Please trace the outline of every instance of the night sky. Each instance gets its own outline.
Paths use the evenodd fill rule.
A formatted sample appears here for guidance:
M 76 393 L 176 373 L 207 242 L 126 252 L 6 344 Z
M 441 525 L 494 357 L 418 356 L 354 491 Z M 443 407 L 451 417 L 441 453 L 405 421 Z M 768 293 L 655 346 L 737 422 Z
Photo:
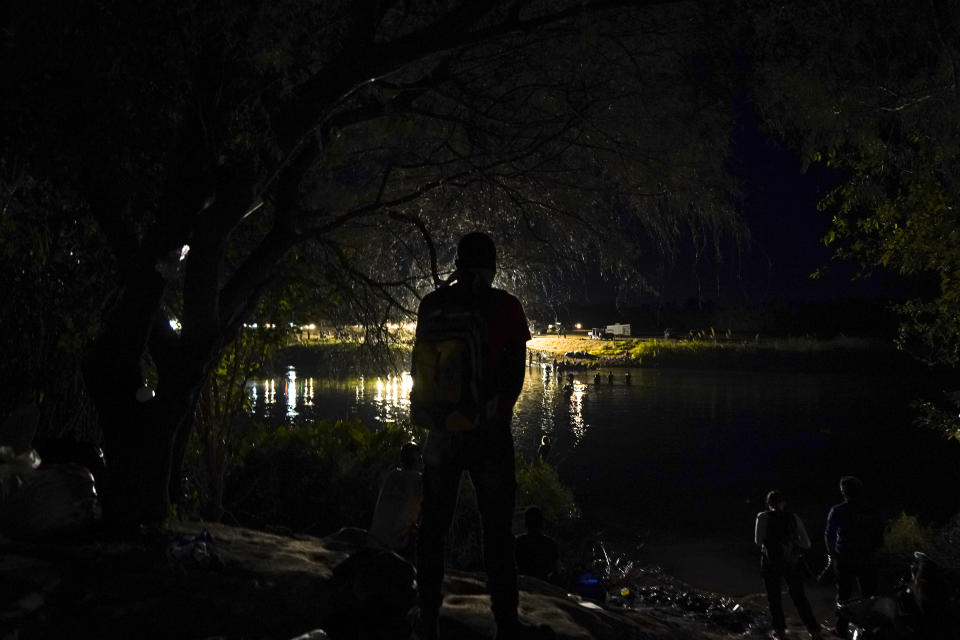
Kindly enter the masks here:
M 823 166 L 812 165 L 802 174 L 799 153 L 780 144 L 764 132 L 753 106 L 742 99 L 735 106 L 737 118 L 732 155 L 727 168 L 739 182 L 742 192 L 741 212 L 751 235 L 751 243 L 740 274 L 742 280 L 732 282 L 745 304 L 762 304 L 778 300 L 819 301 L 847 297 L 880 298 L 902 296 L 902 283 L 897 283 L 887 274 L 873 274 L 865 278 L 857 278 L 856 265 L 832 259 L 832 249 L 824 245 L 822 239 L 830 224 L 830 210 L 818 211 L 818 204 L 843 178 L 842 173 Z M 815 280 L 810 276 L 818 268 L 822 275 Z

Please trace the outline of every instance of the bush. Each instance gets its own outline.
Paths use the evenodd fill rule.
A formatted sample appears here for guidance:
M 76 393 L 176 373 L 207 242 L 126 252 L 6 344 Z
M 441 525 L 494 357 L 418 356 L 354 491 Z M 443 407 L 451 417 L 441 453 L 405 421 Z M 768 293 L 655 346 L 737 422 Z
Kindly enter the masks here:
M 374 430 L 359 420 L 333 421 L 324 420 L 301 426 L 256 427 L 242 438 L 238 447 L 237 463 L 227 476 L 224 502 L 226 510 L 240 524 L 260 528 L 270 525 L 286 527 L 298 532 L 325 535 L 344 526 L 367 527 L 371 519 L 382 476 L 397 463 L 400 449 L 404 443 L 418 439 L 416 434 L 404 426 L 392 424 Z
M 481 524 L 475 488 L 468 475 L 463 475 L 461 479 L 456 506 L 448 535 L 445 550 L 445 566 L 461 570 L 474 571 L 483 570 Z
M 424 435 L 401 425 L 390 424 L 375 431 L 359 420 L 345 421 L 322 421 L 303 426 L 257 427 L 239 440 L 236 466 L 227 475 L 224 503 L 228 514 L 240 524 L 257 528 L 280 526 L 298 532 L 324 535 L 345 526 L 369 527 L 383 475 L 396 464 L 401 446 L 408 441 L 422 441 Z M 515 531 L 523 530 L 523 510 L 534 503 L 543 509 L 547 532 L 556 535 L 579 513 L 570 489 L 563 485 L 555 469 L 543 461 L 527 461 L 519 457 L 516 461 L 517 485 Z M 464 570 L 482 570 L 481 527 L 475 490 L 467 476 L 460 483 L 458 501 L 445 549 L 447 566 Z
M 945 525 L 937 530 L 934 537 L 934 555 L 936 560 L 949 567 L 960 568 L 960 513 L 958 513 Z
M 884 544 L 885 550 L 895 553 L 910 553 L 918 550 L 927 551 L 931 548 L 932 538 L 931 530 L 920 523 L 916 516 L 911 515 L 901 512 L 901 514 L 889 522 L 884 533 Z
M 516 463 L 517 491 L 514 530 L 518 531 L 523 529 L 523 512 L 529 505 L 537 505 L 543 510 L 545 525 L 545 533 L 555 535 L 564 521 L 580 516 L 572 491 L 562 483 L 556 470 L 553 466 L 541 460 L 525 460 L 518 456 Z
M 562 537 L 570 520 L 580 516 L 572 491 L 562 483 L 555 468 L 545 462 L 538 460 L 528 461 L 517 455 L 516 462 L 516 473 L 517 487 L 513 531 L 518 533 L 524 530 L 523 512 L 530 505 L 538 505 L 544 513 L 545 533 L 557 537 Z M 482 556 L 481 525 L 475 489 L 466 475 L 460 483 L 457 505 L 447 540 L 445 559 L 447 566 L 463 570 L 482 570 Z

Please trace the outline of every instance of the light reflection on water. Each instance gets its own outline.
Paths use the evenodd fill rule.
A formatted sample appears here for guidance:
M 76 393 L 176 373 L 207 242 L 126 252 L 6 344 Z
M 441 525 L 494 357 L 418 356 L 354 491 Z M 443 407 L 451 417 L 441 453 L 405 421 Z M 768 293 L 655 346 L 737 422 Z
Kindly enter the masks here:
M 291 365 L 283 377 L 255 380 L 247 384 L 252 417 L 274 424 L 292 424 L 319 419 L 361 418 L 374 426 L 409 419 L 409 395 L 412 383 L 409 372 L 393 375 L 336 379 L 325 377 L 302 377 Z M 532 367 L 527 369 L 524 388 L 515 410 L 513 430 L 520 449 L 535 448 L 542 435 L 549 435 L 552 441 L 567 449 L 576 447 L 590 429 L 590 423 L 583 411 L 588 402 L 589 387 L 581 378 L 583 374 L 574 374 L 572 386 L 565 375 L 559 376 L 547 369 Z
M 254 418 L 275 424 L 292 424 L 319 419 L 334 419 L 361 418 L 375 425 L 399 421 L 408 418 L 411 381 L 409 373 L 372 378 L 331 379 L 324 377 L 301 377 L 291 365 L 283 377 L 255 380 L 248 383 L 247 391 L 250 402 L 250 413 Z

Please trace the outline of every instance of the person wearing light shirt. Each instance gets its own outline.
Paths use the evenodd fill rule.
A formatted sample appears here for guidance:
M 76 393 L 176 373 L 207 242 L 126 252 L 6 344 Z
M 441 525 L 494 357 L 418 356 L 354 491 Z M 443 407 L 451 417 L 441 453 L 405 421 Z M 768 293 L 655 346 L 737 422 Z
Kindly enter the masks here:
M 810 604 L 805 594 L 799 565 L 802 551 L 810 548 L 811 544 L 809 537 L 799 516 L 786 510 L 786 501 L 781 491 L 773 490 L 766 495 L 767 509 L 756 516 L 754 541 L 761 549 L 761 570 L 771 614 L 772 638 L 786 638 L 786 623 L 782 605 L 781 583 L 786 582 L 789 594 L 812 639 L 821 639 L 819 632 L 820 626 L 814 615 Z

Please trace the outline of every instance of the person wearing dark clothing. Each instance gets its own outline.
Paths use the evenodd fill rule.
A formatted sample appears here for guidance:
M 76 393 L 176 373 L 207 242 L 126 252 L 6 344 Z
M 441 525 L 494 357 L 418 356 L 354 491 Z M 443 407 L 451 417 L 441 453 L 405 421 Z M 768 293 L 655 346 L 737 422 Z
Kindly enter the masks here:
M 551 447 L 551 443 L 548 435 L 543 435 L 541 439 L 540 445 L 538 449 L 538 458 L 542 461 L 546 461 L 549 454 Z
M 824 535 L 825 546 L 834 570 L 838 605 L 848 602 L 853 595 L 854 587 L 858 584 L 861 597 L 867 598 L 876 594 L 878 578 L 873 555 L 882 542 L 882 525 L 862 499 L 862 482 L 854 476 L 843 476 L 840 481 L 840 490 L 844 501 L 833 506 L 828 513 Z M 848 622 L 838 610 L 835 631 L 842 637 L 848 637 Z
M 785 638 L 786 623 L 782 605 L 781 583 L 785 581 L 790 596 L 802 621 L 807 628 L 811 638 L 820 639 L 819 624 L 814 615 L 810 604 L 805 594 L 800 566 L 802 550 L 809 549 L 811 544 L 803 523 L 797 515 L 785 510 L 786 502 L 781 492 L 772 489 L 767 495 L 768 510 L 758 513 L 755 523 L 755 543 L 761 547 L 761 569 L 772 619 L 772 634 L 774 638 Z
M 557 572 L 557 566 L 559 559 L 559 551 L 557 542 L 552 538 L 542 533 L 543 521 L 543 512 L 538 506 L 528 506 L 524 513 L 526 532 L 516 537 L 515 550 L 517 569 L 520 574 L 531 576 L 546 581 L 554 578 Z
M 598 372 L 594 377 L 594 385 L 600 385 L 601 383 L 601 376 Z
M 629 371 L 625 373 L 625 384 L 629 385 L 631 382 L 631 375 Z
M 607 377 L 607 381 L 608 385 L 612 385 L 614 380 L 614 377 L 612 372 L 610 372 Z
M 496 250 L 491 237 L 481 233 L 471 233 L 462 238 L 457 247 L 456 271 L 451 280 L 456 283 L 424 296 L 418 311 L 418 323 L 448 302 L 467 305 L 483 319 L 487 333 L 480 391 L 485 410 L 476 429 L 452 432 L 433 427 L 429 432 L 424 448 L 423 503 L 418 545 L 418 594 L 420 613 L 417 634 L 420 639 L 432 640 L 439 637 L 438 619 L 442 601 L 445 538 L 453 517 L 461 475 L 465 471 L 469 473 L 475 488 L 482 525 L 482 549 L 498 640 L 527 637 L 533 629 L 519 621 L 517 609 L 519 602 L 512 530 L 516 485 L 513 442 L 510 429 L 513 407 L 521 391 L 525 374 L 524 357 L 526 342 L 531 338 L 522 306 L 515 296 L 491 287 L 496 268 Z

